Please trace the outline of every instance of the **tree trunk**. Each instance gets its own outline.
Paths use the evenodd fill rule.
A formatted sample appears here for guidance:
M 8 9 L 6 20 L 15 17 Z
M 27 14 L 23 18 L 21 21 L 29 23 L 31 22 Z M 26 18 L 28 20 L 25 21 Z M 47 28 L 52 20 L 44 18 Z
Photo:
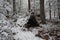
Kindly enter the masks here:
M 55 9 L 54 11 L 54 19 L 55 17 Z
M 40 0 L 40 13 L 41 23 L 43 24 L 47 23 L 45 21 L 45 17 L 44 6 L 44 0 Z
M 20 13 L 21 11 L 21 7 L 22 3 L 21 5 L 22 0 L 20 0 Z
M 16 9 L 15 0 L 13 0 L 13 14 L 17 13 L 16 12 Z
M 49 1 L 49 9 L 50 7 L 49 11 L 50 19 L 51 21 L 51 9 L 50 0 Z
M 30 10 L 31 9 L 30 4 L 30 0 L 28 0 L 28 10 Z

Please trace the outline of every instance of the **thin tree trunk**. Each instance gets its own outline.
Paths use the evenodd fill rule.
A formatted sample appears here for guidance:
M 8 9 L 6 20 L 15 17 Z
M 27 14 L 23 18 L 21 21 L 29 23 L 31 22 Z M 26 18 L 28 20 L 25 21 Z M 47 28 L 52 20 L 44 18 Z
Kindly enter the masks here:
M 47 23 L 45 21 L 45 16 L 44 5 L 44 0 L 40 0 L 40 13 L 41 23 L 43 24 Z
M 49 1 L 49 9 L 50 7 L 49 11 L 50 19 L 51 21 L 51 9 L 50 0 Z
M 58 9 L 58 16 L 60 20 L 60 16 L 59 7 Z
M 28 0 L 28 10 L 30 10 L 31 9 L 30 4 L 30 0 Z
M 15 0 L 13 0 L 13 14 L 17 13 L 16 12 L 16 9 Z
M 54 11 L 54 19 L 55 17 L 55 9 Z
M 21 11 L 21 4 L 22 6 L 21 1 L 23 0 L 20 0 L 20 13 Z

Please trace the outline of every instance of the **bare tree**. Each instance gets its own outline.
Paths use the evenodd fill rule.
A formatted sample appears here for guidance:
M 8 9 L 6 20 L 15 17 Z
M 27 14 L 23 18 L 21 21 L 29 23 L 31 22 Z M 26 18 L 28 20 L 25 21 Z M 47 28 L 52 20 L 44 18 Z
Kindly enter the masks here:
M 28 10 L 30 10 L 31 9 L 30 4 L 30 0 L 28 0 Z
M 51 5 L 50 2 L 51 4 L 50 0 L 49 1 L 49 11 L 50 19 L 51 21 Z
M 13 0 L 13 14 L 17 13 L 16 12 L 16 9 L 15 0 Z
M 55 17 L 55 8 L 54 10 L 54 19 Z
M 45 16 L 44 5 L 44 0 L 40 0 L 40 13 L 41 23 L 43 24 L 47 23 L 45 21 Z

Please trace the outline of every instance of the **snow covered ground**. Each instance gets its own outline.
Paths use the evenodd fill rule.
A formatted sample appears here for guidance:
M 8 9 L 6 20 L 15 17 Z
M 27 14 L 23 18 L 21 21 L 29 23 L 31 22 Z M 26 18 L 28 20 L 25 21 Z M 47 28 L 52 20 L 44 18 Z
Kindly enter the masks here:
M 39 37 L 35 37 L 35 34 L 32 32 L 31 31 L 23 31 L 23 29 L 26 29 L 27 30 L 26 28 L 20 27 L 19 25 L 17 25 L 18 22 L 22 22 L 22 23 L 19 23 L 20 25 L 24 25 L 27 22 L 27 18 L 25 18 L 26 20 L 24 20 L 24 18 L 21 18 L 21 19 L 20 18 L 18 22 L 15 23 L 10 20 L 9 19 L 7 20 L 7 18 L 3 14 L 0 13 L 0 15 L 1 17 L 0 17 L 0 40 L 44 40 L 45 39 L 39 38 Z M 15 25 L 16 24 L 16 25 Z
M 2 38 L 0 38 L 2 40 L 3 39 L 3 40 L 12 40 L 15 39 L 15 40 L 44 40 L 45 39 L 39 38 L 39 37 L 35 37 L 35 34 L 33 34 L 32 32 L 29 31 L 23 31 L 22 28 L 19 27 L 12 27 L 12 28 L 8 28 L 4 26 L 4 27 L 1 28 L 1 30 L 0 30 L 0 35 L 3 35 L 3 37 L 1 36 L 0 37 L 2 37 Z M 11 36 L 9 37 L 9 35 Z M 11 39 L 10 37 L 12 37 Z M 6 37 L 5 37 L 6 36 Z M 8 37 L 9 37 L 9 38 Z M 5 38 L 5 39 L 4 39 Z M 10 39 L 9 39 L 10 38 Z
M 12 29 L 14 33 L 14 31 L 18 34 L 14 35 L 14 38 L 17 40 L 19 39 L 20 40 L 44 40 L 41 38 L 35 37 L 35 36 L 32 32 L 28 31 L 23 31 L 18 29 L 20 28 L 14 28 Z
M 23 27 L 25 23 L 26 24 L 27 23 L 30 16 L 26 16 L 25 14 L 21 16 L 18 16 L 16 23 L 15 21 L 14 23 L 12 19 L 8 19 L 4 14 L 0 13 L 0 40 L 45 40 L 39 37 L 36 37 L 35 34 L 37 34 L 38 30 L 42 30 L 43 27 L 44 30 L 45 31 L 47 32 L 47 30 L 50 31 L 52 27 L 53 29 L 55 27 L 56 29 L 56 25 L 53 25 L 50 23 L 43 25 L 39 25 L 42 26 L 42 28 L 38 28 L 40 27 L 36 28 L 31 28 L 30 30 L 32 31 L 27 31 L 27 29 Z M 25 32 L 25 30 L 26 30 L 26 31 Z
M 34 36 L 38 33 L 38 30 L 43 30 L 43 28 L 45 32 L 50 31 L 52 27 L 53 29 L 55 27 L 56 29 L 56 26 L 51 24 L 52 23 L 50 23 L 43 25 L 41 23 L 42 28 L 39 27 L 35 28 L 30 28 L 31 31 L 29 31 L 25 28 L 23 27 L 26 22 L 27 24 L 29 17 L 30 16 L 25 17 L 21 17 L 17 18 L 17 21 L 15 22 L 11 21 L 13 20 L 7 19 L 5 15 L 0 13 L 0 40 L 45 40 L 39 37 Z M 50 39 L 51 40 L 51 36 Z M 19 25 L 18 26 L 18 24 L 19 24 Z

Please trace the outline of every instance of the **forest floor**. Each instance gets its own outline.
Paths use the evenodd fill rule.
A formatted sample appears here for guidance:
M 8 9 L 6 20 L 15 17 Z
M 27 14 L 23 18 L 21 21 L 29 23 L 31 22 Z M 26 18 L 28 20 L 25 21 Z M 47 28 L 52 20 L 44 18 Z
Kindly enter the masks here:
M 51 22 L 47 22 L 47 24 L 40 24 L 40 27 L 35 27 L 35 28 L 32 28 L 32 27 L 29 30 L 27 28 L 23 27 L 24 24 L 27 22 L 27 17 L 26 18 L 18 18 L 18 21 L 17 22 L 14 22 L 12 20 L 8 19 L 3 14 L 0 14 L 1 17 L 0 17 L 0 40 L 45 40 L 43 39 L 45 35 L 49 35 L 49 40 L 51 40 L 54 39 L 56 36 L 55 37 L 49 35 L 49 33 L 52 31 L 54 35 L 54 32 L 53 31 L 57 29 L 60 29 L 56 27 L 59 27 L 60 25 L 59 24 L 56 24 L 56 25 L 54 23 L 51 23 Z M 43 31 L 43 34 L 41 33 L 41 35 L 43 38 L 36 36 L 36 34 L 38 34 L 38 31 Z M 44 30 L 44 31 L 43 30 Z M 58 35 L 59 35 L 59 34 Z

